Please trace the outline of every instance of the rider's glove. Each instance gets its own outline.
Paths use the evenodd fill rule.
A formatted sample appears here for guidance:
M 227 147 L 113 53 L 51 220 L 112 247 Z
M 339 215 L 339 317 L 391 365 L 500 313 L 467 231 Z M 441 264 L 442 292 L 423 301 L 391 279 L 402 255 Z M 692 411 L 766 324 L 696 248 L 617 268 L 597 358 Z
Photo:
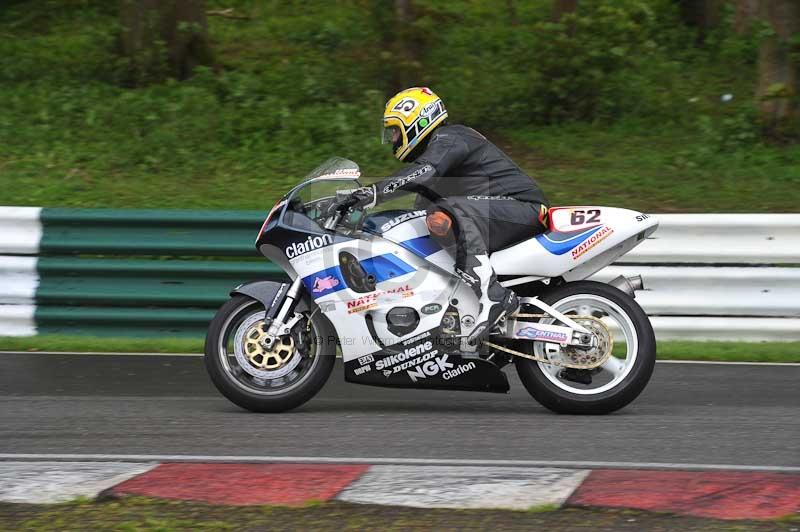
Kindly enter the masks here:
M 354 190 L 351 194 L 353 205 L 365 208 L 371 208 L 375 206 L 377 202 L 377 197 L 375 184 L 370 186 L 364 187 Z

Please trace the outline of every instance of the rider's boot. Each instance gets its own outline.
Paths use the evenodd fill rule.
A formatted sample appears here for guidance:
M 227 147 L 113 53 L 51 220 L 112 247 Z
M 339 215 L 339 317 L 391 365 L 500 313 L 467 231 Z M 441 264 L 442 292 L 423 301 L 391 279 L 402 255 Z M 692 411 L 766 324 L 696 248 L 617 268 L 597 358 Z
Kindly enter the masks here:
M 473 289 L 480 301 L 480 311 L 476 321 L 477 325 L 468 340 L 470 344 L 475 345 L 485 338 L 492 331 L 499 321 L 508 316 L 517 312 L 519 308 L 519 301 L 515 293 L 500 284 L 491 265 L 488 255 L 475 255 L 467 258 L 465 270 L 455 270 L 467 284 Z

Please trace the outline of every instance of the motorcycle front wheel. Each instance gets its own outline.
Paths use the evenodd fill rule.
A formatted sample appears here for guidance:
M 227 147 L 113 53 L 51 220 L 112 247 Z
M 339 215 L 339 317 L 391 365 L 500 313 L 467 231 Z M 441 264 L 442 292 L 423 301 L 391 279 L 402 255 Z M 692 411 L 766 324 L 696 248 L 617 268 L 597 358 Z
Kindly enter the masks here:
M 632 297 L 610 285 L 591 281 L 581 281 L 562 285 L 543 295 L 540 299 L 563 314 L 573 316 L 591 316 L 602 321 L 606 325 L 613 347 L 611 354 L 601 366 L 593 369 L 570 370 L 557 365 L 515 357 L 516 369 L 525 388 L 538 402 L 554 412 L 566 414 L 606 414 L 622 408 L 630 403 L 644 390 L 653 372 L 656 358 L 656 342 L 652 327 L 646 314 Z M 536 342 L 524 342 L 524 350 L 541 358 L 555 362 L 569 361 L 571 348 L 552 343 Z M 549 317 L 540 319 L 540 323 L 561 324 L 556 318 Z
M 335 363 L 336 343 L 330 323 L 317 309 L 296 314 L 292 327 L 267 350 L 262 342 L 266 335 L 265 310 L 261 303 L 245 296 L 235 296 L 221 307 L 210 324 L 205 344 L 205 365 L 212 382 L 223 395 L 238 406 L 254 412 L 282 412 L 298 407 L 312 398 L 322 387 L 329 377 Z

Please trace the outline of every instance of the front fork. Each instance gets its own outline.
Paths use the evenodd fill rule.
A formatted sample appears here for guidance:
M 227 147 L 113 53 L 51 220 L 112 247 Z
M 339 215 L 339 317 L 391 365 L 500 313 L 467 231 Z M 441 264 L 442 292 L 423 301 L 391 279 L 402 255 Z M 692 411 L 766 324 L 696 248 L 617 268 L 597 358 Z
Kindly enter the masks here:
M 293 317 L 287 323 L 287 318 L 295 304 L 300 292 L 302 285 L 301 277 L 298 275 L 289 287 L 278 311 L 274 318 L 270 324 L 265 337 L 262 342 L 262 346 L 266 349 L 270 349 L 277 339 L 281 336 L 289 333 L 297 318 Z M 280 297 L 280 291 L 276 296 Z

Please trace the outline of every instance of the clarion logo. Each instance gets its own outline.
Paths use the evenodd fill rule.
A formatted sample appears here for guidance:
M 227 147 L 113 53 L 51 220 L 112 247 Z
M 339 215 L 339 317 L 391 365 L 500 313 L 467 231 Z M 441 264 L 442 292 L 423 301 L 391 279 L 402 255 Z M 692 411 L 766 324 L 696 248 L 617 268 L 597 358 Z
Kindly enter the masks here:
M 333 244 L 333 238 L 330 234 L 326 234 L 319 236 L 310 236 L 304 241 L 293 243 L 285 249 L 286 256 L 291 259 L 297 257 L 310 251 L 318 249 L 328 245 Z
M 466 373 L 470 371 L 476 367 L 475 362 L 467 362 L 469 363 L 463 364 L 452 370 L 449 370 L 443 373 L 443 377 L 445 380 L 449 380 L 462 374 Z

